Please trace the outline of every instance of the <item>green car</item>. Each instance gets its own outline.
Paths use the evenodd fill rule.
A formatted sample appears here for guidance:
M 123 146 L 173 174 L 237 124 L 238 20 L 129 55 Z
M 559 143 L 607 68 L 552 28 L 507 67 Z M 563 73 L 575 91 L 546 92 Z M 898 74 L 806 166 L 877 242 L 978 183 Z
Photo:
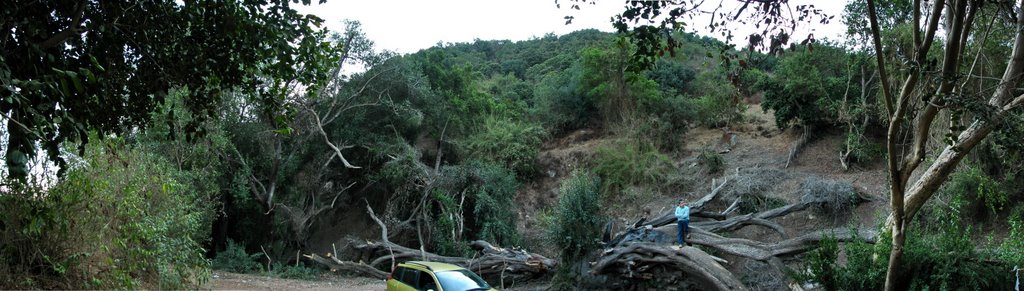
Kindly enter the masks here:
M 388 291 L 475 291 L 497 290 L 492 288 L 481 278 L 476 274 L 464 268 L 450 264 L 433 262 L 409 261 L 398 265 L 388 277 L 386 282 Z

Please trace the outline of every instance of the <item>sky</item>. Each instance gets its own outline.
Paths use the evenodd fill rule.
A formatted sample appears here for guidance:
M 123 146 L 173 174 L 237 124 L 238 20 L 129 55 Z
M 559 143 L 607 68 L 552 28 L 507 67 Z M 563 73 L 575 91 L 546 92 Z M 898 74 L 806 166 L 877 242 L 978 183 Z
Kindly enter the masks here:
M 439 43 L 471 42 L 475 39 L 488 40 L 525 40 L 551 33 L 562 35 L 574 31 L 591 28 L 609 32 L 613 31 L 610 20 L 612 16 L 622 12 L 625 0 L 598 0 L 595 5 L 583 4 L 580 11 L 569 9 L 567 0 L 561 0 L 562 7 L 558 9 L 554 0 L 327 0 L 328 3 L 299 7 L 300 12 L 314 14 L 326 20 L 324 24 L 333 31 L 343 30 L 342 19 L 361 21 L 364 33 L 375 42 L 377 48 L 389 50 L 404 54 L 431 47 Z M 846 30 L 839 16 L 847 0 L 816 1 L 812 0 L 791 0 L 791 6 L 803 4 L 813 4 L 827 14 L 836 16 L 830 24 L 803 24 L 793 35 L 790 40 L 803 40 L 808 33 L 813 33 L 817 39 L 828 38 L 837 40 Z M 727 11 L 741 0 L 720 0 Z M 733 35 L 747 35 L 754 29 L 738 29 Z M 703 28 L 708 20 L 696 19 L 693 26 Z M 568 14 L 576 18 L 567 26 L 564 18 Z M 717 5 L 717 1 L 709 0 L 705 4 Z M 743 41 L 743 37 L 737 37 L 732 43 Z M 706 29 L 699 29 L 698 34 L 706 34 Z

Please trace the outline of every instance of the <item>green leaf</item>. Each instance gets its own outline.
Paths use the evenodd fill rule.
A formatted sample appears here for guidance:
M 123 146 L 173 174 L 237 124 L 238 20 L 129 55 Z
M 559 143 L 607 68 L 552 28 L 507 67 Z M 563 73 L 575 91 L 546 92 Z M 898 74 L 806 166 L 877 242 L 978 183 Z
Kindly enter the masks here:
M 105 72 L 105 68 L 102 66 L 100 64 L 97 59 L 93 56 L 90 56 L 90 61 L 94 67 L 95 68 L 101 72 Z
M 85 94 L 86 90 L 82 83 L 81 84 L 80 78 L 77 77 L 77 75 L 71 75 L 70 78 L 76 90 L 80 93 Z

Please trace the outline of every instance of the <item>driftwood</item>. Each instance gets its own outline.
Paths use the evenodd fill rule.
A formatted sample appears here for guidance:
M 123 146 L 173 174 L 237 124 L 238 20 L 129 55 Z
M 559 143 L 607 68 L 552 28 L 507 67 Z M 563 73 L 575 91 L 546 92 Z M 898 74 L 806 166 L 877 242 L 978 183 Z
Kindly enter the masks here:
M 472 242 L 470 246 L 479 253 L 472 258 L 444 256 L 399 245 L 388 240 L 387 228 L 367 204 L 367 210 L 372 219 L 382 228 L 381 241 L 350 241 L 350 246 L 363 254 L 369 259 L 369 263 L 348 261 L 343 261 L 333 256 L 324 257 L 316 254 L 310 254 L 305 256 L 336 271 L 344 271 L 375 278 L 386 278 L 388 273 L 381 269 L 389 266 L 393 269 L 397 261 L 418 260 L 448 263 L 465 267 L 479 274 L 489 281 L 494 282 L 514 282 L 532 279 L 546 275 L 555 268 L 557 261 L 523 250 L 497 247 L 485 241 L 480 240 Z

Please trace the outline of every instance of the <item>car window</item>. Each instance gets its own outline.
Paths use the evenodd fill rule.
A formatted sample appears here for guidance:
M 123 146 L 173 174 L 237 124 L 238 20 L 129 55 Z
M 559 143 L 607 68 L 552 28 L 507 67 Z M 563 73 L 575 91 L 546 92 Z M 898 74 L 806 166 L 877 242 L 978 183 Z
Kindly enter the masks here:
M 440 283 L 443 290 L 467 290 L 477 288 L 490 288 L 490 286 L 481 278 L 473 272 L 466 270 L 454 270 L 450 271 L 443 271 L 434 273 Z
M 428 272 L 421 272 L 418 280 L 418 284 L 416 286 L 418 290 L 438 290 L 435 282 Z
M 400 272 L 401 276 L 397 279 L 402 282 L 410 286 L 415 287 L 417 286 L 417 278 L 420 271 L 418 270 L 401 267 L 399 267 L 402 271 Z

